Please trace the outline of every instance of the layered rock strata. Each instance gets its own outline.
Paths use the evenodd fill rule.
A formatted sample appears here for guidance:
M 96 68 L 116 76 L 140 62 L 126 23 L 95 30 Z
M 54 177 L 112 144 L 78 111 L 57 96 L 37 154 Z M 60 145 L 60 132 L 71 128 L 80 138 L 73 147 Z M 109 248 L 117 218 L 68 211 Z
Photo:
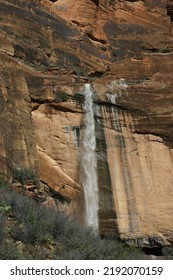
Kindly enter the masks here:
M 84 209 L 83 191 L 80 176 L 80 146 L 83 138 L 84 114 L 81 95 L 86 81 L 90 83 L 94 92 L 97 150 L 99 194 L 99 217 L 100 229 L 102 233 L 110 232 L 126 239 L 143 239 L 147 243 L 153 238 L 160 244 L 171 244 L 173 235 L 172 224 L 173 173 L 172 175 L 173 117 L 172 113 L 173 91 L 172 73 L 173 69 L 172 2 L 161 1 L 94 1 L 90 0 L 74 1 L 50 1 L 46 0 L 38 1 L 7 0 L 0 2 L 0 78 L 0 161 L 1 171 L 12 175 L 15 169 L 25 167 L 36 170 L 41 180 L 56 193 L 64 211 L 75 215 L 79 220 L 83 221 Z

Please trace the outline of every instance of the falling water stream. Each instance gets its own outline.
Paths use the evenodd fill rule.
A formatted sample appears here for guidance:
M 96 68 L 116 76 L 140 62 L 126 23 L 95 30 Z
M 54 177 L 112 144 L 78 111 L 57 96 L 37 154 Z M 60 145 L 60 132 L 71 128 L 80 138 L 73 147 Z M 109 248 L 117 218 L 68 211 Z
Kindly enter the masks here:
M 86 221 L 87 225 L 92 227 L 96 232 L 98 229 L 98 195 L 97 172 L 97 162 L 95 150 L 96 146 L 95 131 L 95 124 L 93 108 L 93 102 L 92 98 L 93 92 L 92 92 L 90 84 L 85 84 L 84 91 L 84 95 L 85 99 L 84 103 L 85 119 L 85 123 L 83 139 L 82 148 L 81 160 L 82 168 L 82 182 L 84 190 L 85 197 L 86 211 Z

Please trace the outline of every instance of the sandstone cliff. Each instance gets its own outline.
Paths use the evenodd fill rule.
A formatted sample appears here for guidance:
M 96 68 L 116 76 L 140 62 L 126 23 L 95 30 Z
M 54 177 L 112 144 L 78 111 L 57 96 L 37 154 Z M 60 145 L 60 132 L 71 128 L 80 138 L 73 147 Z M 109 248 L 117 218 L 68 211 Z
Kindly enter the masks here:
M 0 2 L 0 111 L 0 165 L 3 172 L 11 174 L 15 168 L 28 167 L 38 171 L 41 180 L 57 193 L 64 202 L 58 207 L 75 215 L 82 221 L 84 214 L 84 201 L 80 175 L 80 144 L 82 140 L 84 121 L 84 114 L 81 102 L 81 94 L 86 81 L 90 83 L 94 91 L 94 108 L 96 124 L 97 156 L 99 195 L 99 216 L 100 230 L 103 234 L 108 231 L 125 239 L 138 240 L 146 245 L 152 242 L 156 245 L 172 243 L 173 233 L 173 204 L 173 150 L 173 79 L 173 32 L 172 27 L 173 13 L 172 2 L 167 3 L 166 0 L 127 1 L 83 0 L 77 1 L 67 0 L 51 1 L 45 0 L 39 1 L 7 0 Z

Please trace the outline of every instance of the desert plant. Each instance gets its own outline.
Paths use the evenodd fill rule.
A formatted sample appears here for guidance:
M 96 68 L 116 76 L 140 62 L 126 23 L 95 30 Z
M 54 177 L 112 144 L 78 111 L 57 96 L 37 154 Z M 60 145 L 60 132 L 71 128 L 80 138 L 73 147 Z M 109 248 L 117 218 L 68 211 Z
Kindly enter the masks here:
M 75 93 L 74 95 L 74 99 L 77 103 L 81 105 L 82 104 L 84 103 L 84 99 L 86 99 L 83 97 L 85 96 L 79 93 Z
M 9 184 L 9 183 L 8 179 L 7 179 L 5 174 L 4 173 L 0 173 L 0 188 L 6 188 Z
M 42 206 L 32 199 L 9 189 L 2 189 L 0 197 L 0 203 L 2 210 L 0 207 L 0 259 L 10 259 L 29 258 L 34 259 L 38 258 L 46 259 L 50 251 L 54 259 L 82 259 L 86 260 L 95 259 L 142 259 L 144 255 L 142 255 L 141 251 L 133 247 L 129 247 L 125 244 L 116 239 L 106 237 L 106 239 L 102 239 L 90 228 L 85 228 L 71 220 L 64 214 L 54 210 Z M 6 216 L 10 214 L 12 218 L 12 224 L 8 219 L 8 227 L 5 227 L 6 223 Z M 43 252 L 42 256 L 34 252 L 36 247 Z M 16 247 L 16 241 L 21 241 L 22 246 Z M 6 239 L 4 236 L 6 230 L 7 234 L 5 236 L 11 238 Z M 10 240 L 13 240 L 14 245 L 12 245 Z M 46 251 L 51 246 L 53 249 Z M 5 251 L 5 246 L 7 246 L 7 250 Z
M 1 243 L 4 238 L 5 236 L 5 222 L 6 218 L 5 220 L 5 214 L 1 212 L 0 213 L 0 241 Z
M 24 253 L 20 251 L 19 250 L 17 246 L 14 242 L 10 241 L 7 242 L 5 241 L 0 244 L 0 260 L 16 260 L 29 259 L 32 257 L 28 254 Z
M 3 260 L 10 259 L 14 259 L 12 260 L 18 259 L 18 254 L 16 245 L 14 243 L 2 242 L 4 243 L 0 244 L 0 259 Z
M 18 222 L 14 226 L 12 232 L 13 238 L 21 240 L 25 242 L 32 243 L 42 243 L 46 242 L 46 240 L 54 238 L 59 234 L 65 234 L 66 223 L 68 218 L 65 215 L 52 210 L 41 206 L 31 199 L 18 194 L 14 200 L 11 203 L 13 213 Z
M 37 207 L 36 203 L 30 198 L 24 196 L 20 194 L 17 194 L 13 193 L 12 196 L 13 194 L 11 201 L 10 205 L 11 205 L 14 215 L 20 222 L 25 221 L 28 219 L 28 215 L 32 212 L 34 212 L 36 207 Z
M 75 253 L 79 255 L 83 258 L 82 259 L 88 260 L 86 259 L 97 259 L 98 253 L 97 255 L 96 247 L 96 243 L 92 242 L 95 241 L 96 241 L 89 237 L 84 239 L 79 238 L 74 236 L 70 237 L 63 240 L 63 248 L 62 252 L 66 252 L 66 254 L 71 252 L 75 250 L 77 252 Z
M 15 199 L 14 198 L 11 204 L 12 206 L 12 210 L 13 214 L 17 221 L 12 230 L 12 235 L 14 239 L 21 240 L 25 242 L 32 243 L 37 243 L 41 239 L 43 234 L 45 233 L 44 212 L 45 211 L 41 211 L 42 209 L 36 202 L 29 198 L 21 195 L 17 195 Z
M 11 206 L 6 204 L 2 204 L 4 205 L 0 205 L 0 212 L 7 213 L 11 210 Z
M 128 248 L 123 244 L 120 242 L 114 240 L 110 241 L 102 239 L 101 240 L 98 236 L 94 236 L 90 235 L 83 238 L 73 236 L 68 238 L 64 238 L 61 242 L 62 245 L 61 250 L 57 250 L 56 253 L 60 258 L 64 259 L 64 255 L 66 259 L 72 258 L 75 259 L 77 258 L 74 255 L 74 254 L 80 258 L 80 259 L 89 260 L 93 259 L 94 260 L 101 260 L 108 259 L 110 260 L 137 259 L 141 258 L 142 254 L 140 250 L 133 248 Z
M 60 91 L 56 93 L 55 96 L 55 101 L 58 102 L 67 102 L 69 98 L 68 94 L 64 91 Z
M 38 185 L 39 181 L 35 171 L 31 169 L 27 168 L 23 167 L 25 168 L 18 168 L 14 169 L 13 174 L 13 180 L 21 183 L 22 187 L 23 186 L 28 182 L 26 181 L 31 181 L 35 184 Z

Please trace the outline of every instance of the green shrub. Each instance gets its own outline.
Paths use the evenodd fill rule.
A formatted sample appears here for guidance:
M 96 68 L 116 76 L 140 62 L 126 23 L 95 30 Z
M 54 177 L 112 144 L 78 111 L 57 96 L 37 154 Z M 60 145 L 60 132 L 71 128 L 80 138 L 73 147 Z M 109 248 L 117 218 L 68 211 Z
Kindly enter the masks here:
M 5 241 L 0 244 L 0 260 L 18 260 L 27 259 L 31 259 L 31 256 L 28 254 L 24 253 L 20 251 L 15 243 L 11 241 L 5 242 Z
M 18 250 L 17 252 L 17 248 L 15 244 L 10 242 L 11 243 L 6 242 L 2 242 L 4 243 L 0 244 L 0 259 L 3 260 L 13 260 L 18 259 L 19 255 Z
M 95 234 L 92 230 L 85 229 L 82 233 L 80 231 L 78 235 L 67 236 L 69 237 L 63 237 L 61 241 L 63 245 L 62 248 L 61 255 L 60 255 L 63 259 L 65 255 L 65 258 L 69 259 L 69 257 L 73 257 L 73 259 L 76 259 L 76 257 L 72 255 L 74 254 L 80 258 L 80 259 L 89 260 L 94 259 L 92 260 L 103 259 L 114 259 L 116 254 L 116 246 L 115 242 L 112 242 L 100 239 L 100 237 Z
M 13 180 L 21 183 L 22 186 L 25 186 L 27 182 L 27 181 L 31 181 L 35 184 L 37 185 L 39 184 L 39 180 L 34 170 L 27 168 L 16 168 L 13 172 Z
M 5 214 L 0 212 L 0 241 L 1 243 L 4 238 L 5 236 L 5 223 L 6 221 Z
M 85 260 L 92 259 L 97 259 L 97 254 L 96 248 L 95 244 L 96 245 L 93 241 L 93 239 L 89 237 L 84 239 L 73 236 L 71 237 L 65 238 L 63 244 L 62 255 L 63 257 L 64 252 L 67 254 L 75 251 L 75 253 Z
M 84 96 L 84 95 L 77 93 L 74 94 L 74 99 L 77 103 L 81 105 L 82 104 L 83 104 L 85 99 Z
M 10 204 L 12 208 L 12 211 L 17 220 L 19 220 L 19 222 L 27 221 L 28 217 L 29 214 L 35 211 L 35 209 L 37 206 L 35 201 L 34 201 L 30 198 L 24 196 L 20 194 L 13 193 L 12 195 L 13 195 L 11 199 L 11 203 Z
M 7 213 L 11 210 L 11 206 L 4 203 L 4 204 L 1 205 L 0 203 L 0 212 Z
M 64 91 L 59 91 L 61 92 L 56 93 L 55 98 L 56 102 L 67 102 L 69 98 L 68 94 Z
M 4 188 L 8 187 L 9 183 L 8 179 L 7 179 L 5 174 L 4 173 L 0 173 L 0 188 Z
M 34 243 L 46 243 L 48 239 L 56 238 L 57 236 L 65 234 L 67 229 L 68 219 L 66 215 L 60 213 L 50 209 L 48 209 L 37 204 L 36 202 L 29 198 L 25 197 L 21 195 L 17 195 L 15 199 L 11 203 L 13 213 L 18 222 L 14 226 L 12 232 L 13 237 L 17 240 L 21 240 L 25 242 L 33 244 Z
M 43 235 L 45 235 L 48 231 L 49 224 L 48 224 L 46 219 L 45 218 L 45 213 L 46 209 L 40 206 L 33 200 L 32 199 L 12 191 L 8 191 L 10 192 L 4 192 L 0 197 L 0 205 L 2 205 L 5 210 L 4 205 L 8 205 L 10 208 L 10 213 L 11 211 L 13 217 L 16 221 L 13 226 L 11 231 L 11 235 L 15 240 L 19 240 L 23 241 L 27 243 L 37 243 L 41 240 Z
M 12 236 L 15 240 L 19 240 L 27 244 L 41 244 L 46 243 L 46 236 L 44 230 L 44 226 L 35 219 L 31 220 L 33 221 L 29 221 L 21 223 L 22 224 L 17 223 L 15 224 L 17 225 L 13 226 L 11 234 Z
M 120 242 L 114 240 L 110 241 L 102 239 L 101 239 L 97 236 L 96 236 L 89 235 L 84 238 L 72 236 L 72 237 L 65 238 L 60 242 L 64 245 L 61 248 L 61 250 L 57 250 L 56 253 L 59 257 L 61 259 L 71 259 L 69 258 L 75 259 L 77 258 L 85 260 L 118 260 L 137 259 L 141 258 L 142 254 L 140 250 L 133 248 L 128 248 L 123 244 Z
M 144 256 L 141 251 L 133 247 L 129 247 L 123 243 L 115 239 L 108 238 L 102 239 L 90 228 L 85 228 L 70 220 L 68 216 L 55 210 L 44 207 L 40 205 L 35 201 L 30 198 L 11 190 L 2 189 L 0 195 L 0 206 L 2 206 L 0 213 L 0 259 L 23 259 L 28 258 L 35 259 L 40 258 L 45 259 L 51 255 L 53 259 L 82 259 L 86 260 L 95 259 L 110 259 L 114 260 L 119 259 L 143 259 Z M 6 228 L 6 216 L 10 214 L 12 221 L 9 219 L 7 224 L 9 228 Z M 16 246 L 16 241 L 21 241 L 21 246 Z M 36 252 L 36 248 L 40 248 L 39 253 Z M 5 252 L 5 246 L 7 246 L 7 250 Z M 12 245 L 11 239 L 14 244 Z
M 12 235 L 15 240 L 21 240 L 27 243 L 37 243 L 41 240 L 43 235 L 45 234 L 45 230 L 47 230 L 45 227 L 45 215 L 43 207 L 41 207 L 34 201 L 31 198 L 25 197 L 21 195 L 17 195 L 15 199 L 13 199 L 12 204 L 12 211 L 14 216 L 17 221 L 15 225 L 13 226 L 12 231 Z

